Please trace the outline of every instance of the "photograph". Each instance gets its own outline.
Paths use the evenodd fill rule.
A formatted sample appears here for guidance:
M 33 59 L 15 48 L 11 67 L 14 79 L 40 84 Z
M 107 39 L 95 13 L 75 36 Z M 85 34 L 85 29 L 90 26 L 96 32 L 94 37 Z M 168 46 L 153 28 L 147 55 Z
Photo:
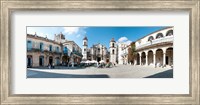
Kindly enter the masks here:
M 106 27 L 98 26 L 26 26 L 27 42 L 27 78 L 173 78 L 173 38 L 174 40 L 173 31 L 173 26 L 116 26 L 104 26 Z
M 80 104 L 87 105 L 125 105 L 129 104 L 138 105 L 147 105 L 151 104 L 160 105 L 200 105 L 200 52 L 199 48 L 200 40 L 200 0 L 0 0 L 1 5 L 0 8 L 0 26 L 1 30 L 0 40 L 1 44 L 0 57 L 0 89 L 0 105 L 62 105 Z

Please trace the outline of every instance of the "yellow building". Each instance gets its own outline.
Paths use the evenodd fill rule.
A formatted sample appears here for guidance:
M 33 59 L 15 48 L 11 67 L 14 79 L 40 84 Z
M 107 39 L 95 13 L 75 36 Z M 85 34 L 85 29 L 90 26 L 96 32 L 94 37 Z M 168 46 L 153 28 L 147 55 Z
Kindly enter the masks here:
M 27 67 L 36 67 L 52 65 L 71 65 L 73 66 L 80 63 L 82 56 L 81 52 L 81 48 L 73 41 L 71 41 L 65 40 L 65 38 L 63 34 L 61 33 L 57 35 L 54 36 L 54 40 L 51 40 L 46 37 L 45 38 L 40 36 L 38 36 L 35 32 L 35 35 L 27 34 Z

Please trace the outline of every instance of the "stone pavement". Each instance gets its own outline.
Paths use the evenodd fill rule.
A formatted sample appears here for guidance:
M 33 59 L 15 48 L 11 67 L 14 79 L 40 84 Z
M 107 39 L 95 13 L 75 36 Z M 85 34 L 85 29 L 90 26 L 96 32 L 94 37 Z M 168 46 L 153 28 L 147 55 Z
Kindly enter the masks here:
M 173 78 L 173 69 L 171 68 L 156 68 L 149 66 L 142 66 L 124 65 L 117 65 L 116 67 L 108 68 L 98 68 L 94 67 L 80 68 L 70 68 L 64 67 L 66 68 L 57 67 L 54 69 L 48 69 L 28 68 L 27 71 L 27 78 Z

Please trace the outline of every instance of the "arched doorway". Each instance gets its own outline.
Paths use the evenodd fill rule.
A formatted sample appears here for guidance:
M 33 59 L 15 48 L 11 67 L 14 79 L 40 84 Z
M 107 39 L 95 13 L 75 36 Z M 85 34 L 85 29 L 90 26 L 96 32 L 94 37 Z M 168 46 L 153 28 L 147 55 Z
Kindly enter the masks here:
M 166 52 L 166 57 L 165 62 L 166 60 L 166 65 L 172 66 L 173 64 L 173 48 L 171 47 L 167 49 Z
M 163 64 L 163 50 L 161 49 L 157 49 L 156 52 L 156 66 L 162 66 Z
M 137 55 L 137 65 L 140 65 L 140 56 L 138 52 Z
M 49 64 L 52 65 L 53 63 L 53 57 L 51 55 L 49 58 Z
M 60 65 L 60 58 L 58 57 L 56 57 L 55 61 L 56 59 L 56 65 Z
M 142 63 L 141 61 L 141 65 L 145 65 L 146 63 L 146 56 L 145 52 L 142 52 L 141 59 Z
M 44 66 L 44 56 L 39 56 L 39 66 Z
M 32 67 L 32 55 L 27 55 L 27 67 Z
M 153 51 L 151 50 L 149 51 L 148 52 L 148 65 L 153 65 Z
M 109 58 L 107 58 L 106 61 L 107 64 L 109 62 Z
M 70 58 L 66 55 L 65 54 L 62 58 L 62 65 L 68 65 L 69 59 Z

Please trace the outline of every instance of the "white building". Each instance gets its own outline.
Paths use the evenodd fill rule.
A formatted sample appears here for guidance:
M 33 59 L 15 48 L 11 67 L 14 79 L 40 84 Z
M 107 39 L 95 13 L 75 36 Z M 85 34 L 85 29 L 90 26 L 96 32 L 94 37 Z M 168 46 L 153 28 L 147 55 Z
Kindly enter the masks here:
M 118 64 L 128 64 L 128 50 L 130 46 L 129 44 L 123 43 L 118 43 Z
M 137 54 L 137 56 L 134 62 L 135 65 L 150 65 L 158 67 L 173 66 L 173 38 L 174 40 L 173 31 L 173 27 L 167 27 L 167 28 L 154 32 L 136 41 L 135 43 Z

